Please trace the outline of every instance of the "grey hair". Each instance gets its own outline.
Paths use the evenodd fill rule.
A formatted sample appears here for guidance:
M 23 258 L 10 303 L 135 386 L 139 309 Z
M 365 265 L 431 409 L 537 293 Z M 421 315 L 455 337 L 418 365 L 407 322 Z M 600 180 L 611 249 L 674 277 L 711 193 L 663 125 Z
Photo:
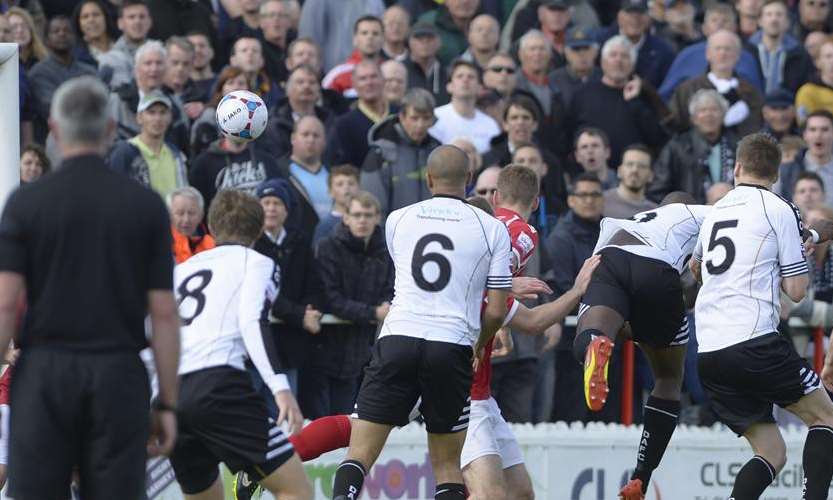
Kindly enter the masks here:
M 91 76 L 83 76 L 71 79 L 60 86 L 55 93 L 51 102 L 50 115 L 57 127 L 61 143 L 65 145 L 92 145 L 99 146 L 108 141 L 108 126 L 110 119 L 108 112 L 109 91 L 100 80 Z
M 704 88 L 697 91 L 693 94 L 689 101 L 688 108 L 689 115 L 693 116 L 698 108 L 707 100 L 711 100 L 717 104 L 721 109 L 722 113 L 725 115 L 729 108 L 729 103 L 717 90 Z
M 519 51 L 524 50 L 525 45 L 531 40 L 535 38 L 539 38 L 544 40 L 546 42 L 547 40 L 546 35 L 540 30 L 536 29 L 532 29 L 524 34 L 519 40 L 518 45 Z
M 735 33 L 731 31 L 725 29 L 721 29 L 711 34 L 707 39 L 707 47 L 711 42 L 713 37 L 722 34 L 726 34 L 730 35 L 735 45 L 738 52 L 742 51 L 742 43 L 740 37 Z
M 164 45 L 159 40 L 148 40 L 137 49 L 134 58 L 134 65 L 139 66 L 141 60 L 150 52 L 158 52 L 161 56 L 163 60 L 167 60 L 167 51 Z
M 166 51 L 170 50 L 171 47 L 175 46 L 188 53 L 193 57 L 195 51 L 194 46 L 186 37 L 174 35 L 168 38 L 165 44 Z
M 289 0 L 261 0 L 260 6 L 259 9 L 259 14 L 263 14 L 263 11 L 266 5 L 270 3 L 276 2 L 282 4 L 285 8 L 290 8 L 289 4 Z
M 434 96 L 429 92 L 422 88 L 414 87 L 407 91 L 402 100 L 400 106 L 400 110 L 404 113 L 409 108 L 414 111 L 420 113 L 429 113 L 433 115 L 436 102 Z
M 630 54 L 631 62 L 635 64 L 637 58 L 636 49 L 632 42 L 624 35 L 616 35 L 607 40 L 604 44 L 601 51 L 601 57 L 606 58 L 614 47 L 618 46 L 624 48 Z
M 204 199 L 201 193 L 196 188 L 189 186 L 184 186 L 186 187 L 177 188 L 166 196 L 166 203 L 169 209 L 170 209 L 175 198 L 181 196 L 190 198 L 197 202 L 200 212 L 204 214 Z

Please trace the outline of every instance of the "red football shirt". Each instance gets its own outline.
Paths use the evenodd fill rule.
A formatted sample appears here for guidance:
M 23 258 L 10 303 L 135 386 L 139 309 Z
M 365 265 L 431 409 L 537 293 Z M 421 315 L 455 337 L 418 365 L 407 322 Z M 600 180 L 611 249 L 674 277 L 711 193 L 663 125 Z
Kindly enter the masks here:
M 525 270 L 527 262 L 534 252 L 538 242 L 537 231 L 524 220 L 522 216 L 512 210 L 497 208 L 494 216 L 506 225 L 510 235 L 512 250 L 512 276 L 521 276 Z M 493 339 L 485 347 L 483 356 L 473 377 L 471 395 L 471 400 L 487 400 L 490 396 L 491 366 L 491 352 L 493 344 Z M 507 310 L 511 311 L 515 299 L 510 296 L 507 300 Z

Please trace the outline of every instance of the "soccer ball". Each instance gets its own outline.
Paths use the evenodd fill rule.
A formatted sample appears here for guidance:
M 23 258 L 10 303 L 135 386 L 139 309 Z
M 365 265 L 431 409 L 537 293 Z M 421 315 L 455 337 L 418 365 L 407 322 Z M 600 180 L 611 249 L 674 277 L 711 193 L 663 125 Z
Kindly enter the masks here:
M 230 92 L 221 99 L 216 110 L 216 120 L 223 135 L 230 137 L 247 140 L 253 140 L 260 136 L 265 129 L 268 118 L 268 112 L 265 104 L 259 96 L 249 91 L 239 90 Z

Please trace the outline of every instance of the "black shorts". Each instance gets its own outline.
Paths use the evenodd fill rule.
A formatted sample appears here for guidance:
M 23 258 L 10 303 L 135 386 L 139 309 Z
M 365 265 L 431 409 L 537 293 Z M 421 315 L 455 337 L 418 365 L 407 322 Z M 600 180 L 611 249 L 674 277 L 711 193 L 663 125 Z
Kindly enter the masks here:
M 62 499 L 68 496 L 73 469 L 78 466 L 80 475 L 81 496 L 85 499 L 102 500 L 119 498 L 130 499 L 145 498 L 146 445 L 149 431 L 149 386 L 147 372 L 137 352 L 105 353 L 69 351 L 32 347 L 23 351 L 12 376 L 10 405 L 16 409 L 10 414 L 9 487 L 11 497 L 25 499 Z
M 463 431 L 468 427 L 472 371 L 471 366 L 473 350 L 470 346 L 444 342 L 430 341 L 406 336 L 392 335 L 383 337 L 375 343 L 370 364 L 366 369 L 356 404 L 356 415 L 359 419 L 381 424 L 403 426 L 409 422 L 409 416 L 417 401 L 421 397 L 420 412 L 425 421 L 427 431 L 431 433 L 449 433 Z
M 263 397 L 254 390 L 250 375 L 246 372 L 227 366 L 204 369 L 181 376 L 178 415 L 178 438 L 171 460 L 177 480 L 185 494 L 194 494 L 204 491 L 217 479 L 219 462 L 223 462 L 234 473 L 242 470 L 247 472 L 253 480 L 258 481 L 268 476 L 294 455 L 293 447 L 279 427 L 269 418 Z
M 634 341 L 658 348 L 687 344 L 689 333 L 679 272 L 663 261 L 636 255 L 614 247 L 601 249 L 602 260 L 592 277 L 579 309 L 579 317 L 591 306 L 606 306 L 615 310 L 630 324 Z
M 790 340 L 778 333 L 772 333 L 716 351 L 698 354 L 698 366 L 701 382 L 708 395 L 714 410 L 719 419 L 740 436 L 755 423 L 773 423 L 773 404 L 783 407 L 791 405 L 820 386 L 820 379 L 806 360 L 799 356 Z

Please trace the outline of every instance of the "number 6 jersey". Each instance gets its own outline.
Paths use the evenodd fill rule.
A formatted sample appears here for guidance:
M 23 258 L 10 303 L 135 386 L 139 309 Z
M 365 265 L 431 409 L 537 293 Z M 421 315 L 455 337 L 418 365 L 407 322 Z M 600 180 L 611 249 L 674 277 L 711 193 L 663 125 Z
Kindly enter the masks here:
M 791 203 L 762 187 L 740 184 L 716 204 L 704 221 L 699 235 L 695 257 L 702 261 L 701 268 L 703 283 L 696 302 L 695 314 L 699 347 L 698 352 L 716 351 L 762 335 L 776 332 L 779 324 L 781 278 L 801 275 L 808 272 L 801 237 L 801 223 L 798 209 Z
M 244 362 L 247 354 L 272 392 L 290 389 L 285 375 L 275 373 L 277 359 L 271 332 L 262 329 L 279 288 L 279 270 L 272 260 L 247 247 L 232 244 L 220 246 L 197 254 L 174 268 L 174 288 L 182 324 L 181 331 L 181 357 L 179 369 L 180 375 L 215 366 L 229 366 L 245 371 Z
M 391 308 L 382 327 L 380 336 L 401 335 L 436 341 L 467 345 L 472 345 L 479 335 L 481 322 L 480 315 L 484 288 L 511 290 L 511 249 L 509 235 L 505 225 L 481 210 L 456 197 L 436 195 L 432 198 L 392 212 L 386 222 L 386 238 L 388 249 L 395 267 L 395 290 Z

